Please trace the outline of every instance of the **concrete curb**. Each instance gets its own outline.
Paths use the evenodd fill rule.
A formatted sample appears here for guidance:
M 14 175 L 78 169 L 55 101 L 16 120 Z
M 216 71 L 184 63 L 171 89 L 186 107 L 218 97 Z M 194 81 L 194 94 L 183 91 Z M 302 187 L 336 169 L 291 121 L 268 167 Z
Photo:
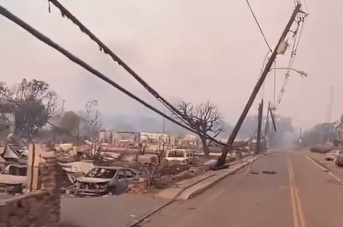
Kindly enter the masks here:
M 215 176 L 214 172 L 213 174 L 207 176 L 203 178 L 201 178 L 191 183 L 184 187 L 180 188 L 168 188 L 163 190 L 157 194 L 156 194 L 153 196 L 154 198 L 165 199 L 186 200 L 184 199 L 179 199 L 179 198 L 182 194 L 183 193 L 192 187 L 196 185 L 200 184 L 204 181 L 208 180 L 210 178 Z M 238 165 L 249 161 L 242 158 L 241 160 L 237 160 L 232 162 L 227 163 L 231 166 L 232 165 Z M 248 157 L 249 156 L 245 156 L 244 158 Z M 169 190 L 173 189 L 172 190 L 172 191 Z
M 197 184 L 195 182 L 194 184 L 189 186 L 185 188 L 171 199 L 163 205 L 157 208 L 143 216 L 137 220 L 133 223 L 128 225 L 127 227 L 133 227 L 142 222 L 147 218 L 159 211 L 165 207 L 172 203 L 186 190 L 195 185 Z M 236 172 L 240 169 L 252 162 L 252 160 L 238 167 L 234 170 L 228 174 L 221 178 L 216 180 L 216 183 L 227 176 Z M 270 155 L 268 154 L 262 156 L 254 158 L 253 160 L 256 160 L 263 156 Z M 201 192 L 203 192 L 210 187 L 207 187 L 206 189 Z M 210 178 L 209 176 L 207 179 Z M 194 197 L 193 195 L 192 199 Z M 193 194 L 195 193 L 190 193 Z M 201 193 L 197 194 L 198 195 Z M 211 185 L 213 185 L 212 183 Z
M 195 191 L 189 194 L 188 197 L 184 198 L 184 200 L 189 199 L 191 199 L 201 194 L 214 185 L 218 183 L 222 180 L 228 176 L 235 174 L 235 173 L 252 163 L 252 161 L 255 161 L 264 156 L 258 156 L 260 157 L 256 157 L 251 160 L 247 161 L 241 165 L 236 168 L 232 171 L 214 180 L 214 181 L 203 187 L 198 189 Z
M 213 186 L 218 183 L 225 178 L 236 173 L 236 172 L 250 164 L 252 162 L 247 162 L 238 167 L 231 172 L 228 173 L 224 175 L 219 178 L 216 178 L 214 181 L 203 187 L 198 189 L 195 191 L 189 194 L 188 197 L 184 198 L 185 200 L 187 199 L 191 199 L 201 194 Z

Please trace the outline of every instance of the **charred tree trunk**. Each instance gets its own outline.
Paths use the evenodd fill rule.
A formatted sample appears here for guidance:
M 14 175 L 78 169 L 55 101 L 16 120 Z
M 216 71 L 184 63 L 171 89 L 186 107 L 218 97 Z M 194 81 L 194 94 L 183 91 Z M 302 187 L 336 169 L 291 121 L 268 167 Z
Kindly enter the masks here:
M 207 139 L 205 138 L 201 138 L 201 140 L 203 147 L 203 151 L 206 157 L 207 156 L 210 154 L 209 144 L 208 146 Z

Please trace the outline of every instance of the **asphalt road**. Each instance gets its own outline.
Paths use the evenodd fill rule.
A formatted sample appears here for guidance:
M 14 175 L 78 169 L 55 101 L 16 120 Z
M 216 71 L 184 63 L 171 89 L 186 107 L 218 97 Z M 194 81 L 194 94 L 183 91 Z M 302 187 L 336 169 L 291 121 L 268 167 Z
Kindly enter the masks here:
M 68 224 L 83 227 L 92 227 L 96 226 L 103 227 L 124 227 L 133 222 L 140 217 L 156 209 L 166 203 L 166 200 L 154 198 L 150 195 L 141 195 L 125 194 L 120 196 L 95 197 L 93 198 L 80 198 L 64 197 L 62 200 L 61 221 Z
M 253 169 L 259 174 L 251 174 L 248 167 L 222 181 L 198 197 L 184 202 L 176 202 L 146 220 L 141 226 L 146 227 L 194 227 L 208 227 L 212 226 L 221 227 L 292 227 L 341 227 L 343 223 L 343 185 L 306 158 L 304 153 L 288 152 L 284 152 L 262 158 L 255 162 Z M 263 170 L 275 171 L 275 174 L 263 174 Z
M 62 198 L 61 221 L 69 226 L 90 227 L 124 227 L 133 222 L 138 217 L 142 216 L 159 207 L 165 203 L 165 200 L 153 199 L 152 197 L 145 195 L 137 195 L 127 194 L 119 196 L 98 197 L 92 198 Z
M 305 154 L 313 159 L 325 168 L 327 169 L 338 178 L 342 180 L 343 180 L 343 168 L 341 167 L 336 166 L 334 162 L 333 161 L 329 161 L 325 160 L 325 154 L 321 154 L 317 153 L 308 152 Z

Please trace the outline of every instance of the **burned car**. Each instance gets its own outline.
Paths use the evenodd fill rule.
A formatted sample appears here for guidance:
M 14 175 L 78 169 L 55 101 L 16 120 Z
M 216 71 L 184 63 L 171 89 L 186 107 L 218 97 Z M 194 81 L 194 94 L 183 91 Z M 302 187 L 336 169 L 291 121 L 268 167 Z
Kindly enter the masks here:
M 19 164 L 9 164 L 0 174 L 0 191 L 7 192 L 8 194 L 12 194 L 23 193 L 23 189 L 25 189 L 27 180 L 26 173 L 27 175 L 27 165 Z
M 336 156 L 336 157 L 334 161 L 335 164 L 339 167 L 343 167 L 343 155 L 340 155 Z
M 129 187 L 139 182 L 139 174 L 135 170 L 128 168 L 113 166 L 95 166 L 83 177 L 79 177 L 75 179 L 72 190 L 76 196 L 100 196 L 108 194 L 111 195 L 119 195 L 126 192 Z

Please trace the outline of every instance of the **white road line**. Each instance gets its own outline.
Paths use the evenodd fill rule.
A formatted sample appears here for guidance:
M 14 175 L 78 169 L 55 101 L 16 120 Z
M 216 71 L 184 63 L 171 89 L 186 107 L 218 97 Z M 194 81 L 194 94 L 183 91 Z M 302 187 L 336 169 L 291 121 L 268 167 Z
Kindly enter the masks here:
M 308 156 L 305 157 L 307 158 L 313 163 L 321 169 L 326 172 L 337 181 L 341 184 L 343 184 L 343 181 L 338 177 L 331 172 L 327 169 L 320 165 L 311 158 Z
M 305 157 L 308 159 L 318 167 L 323 170 L 323 171 L 328 172 L 328 169 L 327 169 L 320 165 L 311 158 L 308 156 Z
M 333 172 L 328 172 L 329 176 L 330 175 L 335 179 L 341 184 L 343 184 L 343 181 L 332 173 Z

